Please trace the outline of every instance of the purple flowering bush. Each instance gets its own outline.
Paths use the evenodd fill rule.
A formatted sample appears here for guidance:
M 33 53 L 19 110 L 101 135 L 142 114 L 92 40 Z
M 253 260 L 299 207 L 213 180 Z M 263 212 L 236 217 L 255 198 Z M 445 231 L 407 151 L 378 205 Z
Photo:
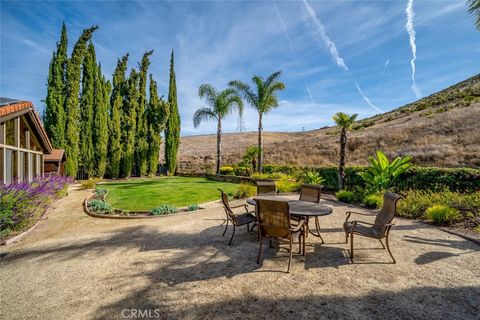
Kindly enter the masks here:
M 68 184 L 72 181 L 70 177 L 53 176 L 44 178 L 38 177 L 31 183 L 26 182 L 7 185 L 0 185 L 0 238 L 8 237 L 12 231 L 16 231 L 21 229 L 28 224 L 29 219 L 40 213 L 43 213 L 53 201 L 66 195 Z

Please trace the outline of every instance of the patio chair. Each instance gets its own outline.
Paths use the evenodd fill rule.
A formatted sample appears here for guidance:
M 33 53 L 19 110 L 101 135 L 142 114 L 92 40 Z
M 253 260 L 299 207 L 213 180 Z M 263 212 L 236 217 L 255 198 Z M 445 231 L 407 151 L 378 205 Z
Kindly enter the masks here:
M 380 211 L 376 216 L 373 224 L 368 222 L 356 220 L 349 221 L 350 215 L 355 214 L 365 216 L 371 216 L 373 215 L 349 211 L 346 212 L 347 216 L 343 226 L 346 238 L 344 243 L 348 243 L 348 238 L 350 235 L 351 249 L 350 257 L 353 261 L 353 253 L 354 249 L 353 242 L 354 234 L 371 238 L 378 239 L 384 249 L 387 248 L 388 252 L 394 263 L 397 263 L 390 250 L 389 243 L 389 233 L 391 228 L 394 224 L 392 222 L 397 210 L 397 201 L 403 197 L 393 193 L 387 192 L 384 196 L 383 205 Z M 385 238 L 386 244 L 386 248 L 381 239 Z
M 299 247 L 299 254 L 305 255 L 305 237 L 304 220 L 302 220 L 295 226 L 291 225 L 290 220 L 289 205 L 287 201 L 268 200 L 256 199 L 256 206 L 257 222 L 259 230 L 259 250 L 257 259 L 257 263 L 260 263 L 260 260 L 262 248 L 262 238 L 270 238 L 270 248 L 272 239 L 287 240 L 289 244 L 289 253 L 290 253 L 287 272 L 289 272 L 292 258 L 292 247 L 294 239 L 298 239 Z
M 239 226 L 247 225 L 247 231 L 250 231 L 250 223 L 255 224 L 256 218 L 253 211 L 249 211 L 246 204 L 235 206 L 230 206 L 228 196 L 222 189 L 218 189 L 221 193 L 222 201 L 227 218 L 225 229 L 222 235 L 224 237 L 228 227 L 230 221 L 233 226 L 233 230 L 232 235 L 228 244 L 231 245 L 235 232 L 236 227 Z M 245 208 L 245 213 L 234 213 L 233 209 L 237 209 L 238 208 Z M 252 227 L 253 230 L 253 224 Z
M 278 195 L 277 194 L 277 192 L 275 182 L 259 181 L 257 181 L 257 195 L 262 196 Z
M 305 201 L 309 202 L 318 203 L 320 202 L 321 192 L 322 185 L 304 184 L 302 184 L 300 191 L 300 195 L 299 200 L 301 201 Z

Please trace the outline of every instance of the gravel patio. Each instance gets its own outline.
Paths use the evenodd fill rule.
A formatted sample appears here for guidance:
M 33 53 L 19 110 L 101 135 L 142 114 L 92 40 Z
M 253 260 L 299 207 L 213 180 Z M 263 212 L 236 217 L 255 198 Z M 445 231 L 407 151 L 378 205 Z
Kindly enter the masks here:
M 46 220 L 21 241 L 0 248 L 0 319 L 121 319 L 132 315 L 132 309 L 150 310 L 150 317 L 164 319 L 279 319 L 294 318 L 315 319 L 328 318 L 379 319 L 388 318 L 403 319 L 422 318 L 477 319 L 480 312 L 480 245 L 416 221 L 396 219 L 391 235 L 391 249 L 398 262 L 392 265 L 388 254 L 375 239 L 355 237 L 356 257 L 354 264 L 350 262 L 341 226 L 349 207 L 335 202 L 328 202 L 334 209 L 334 214 L 320 218 L 325 244 L 310 235 L 307 239 L 307 252 L 304 257 L 294 256 L 290 273 L 285 273 L 288 259 L 286 250 L 264 248 L 262 265 L 255 264 L 258 247 L 255 232 L 246 232 L 245 228 L 238 229 L 233 244 L 228 246 L 229 233 L 222 237 L 225 222 L 223 209 L 218 205 L 192 214 L 142 220 L 117 220 L 92 218 L 83 213 L 81 203 L 89 192 L 72 188 L 69 196 L 55 203 Z

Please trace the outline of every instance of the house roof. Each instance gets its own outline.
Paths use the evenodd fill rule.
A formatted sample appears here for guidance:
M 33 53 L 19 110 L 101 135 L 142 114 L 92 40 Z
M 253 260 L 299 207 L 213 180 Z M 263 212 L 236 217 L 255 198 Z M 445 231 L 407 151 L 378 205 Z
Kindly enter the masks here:
M 24 114 L 28 117 L 36 130 L 40 138 L 40 142 L 44 148 L 44 153 L 49 154 L 52 152 L 52 145 L 45 130 L 38 114 L 34 109 L 32 102 L 12 99 L 8 98 L 0 98 L 0 123 Z
M 44 155 L 44 161 L 47 162 L 61 162 L 66 160 L 65 153 L 63 149 L 53 149 L 51 154 L 48 154 Z

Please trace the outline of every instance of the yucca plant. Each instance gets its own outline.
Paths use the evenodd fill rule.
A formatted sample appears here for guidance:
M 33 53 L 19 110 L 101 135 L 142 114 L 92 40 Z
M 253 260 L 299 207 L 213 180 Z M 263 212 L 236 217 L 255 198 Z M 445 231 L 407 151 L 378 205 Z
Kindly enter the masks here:
M 382 192 L 388 190 L 392 185 L 395 179 L 400 175 L 408 170 L 413 165 L 411 164 L 412 156 L 398 157 L 390 163 L 388 157 L 380 150 L 376 150 L 377 159 L 370 157 L 369 158 L 371 165 L 368 167 L 366 172 L 359 173 L 359 174 L 369 187 L 371 192 Z
M 311 171 L 307 171 L 309 172 L 306 172 L 303 178 L 303 182 L 305 183 L 312 184 L 320 185 L 324 183 L 325 180 L 322 178 L 318 172 Z

